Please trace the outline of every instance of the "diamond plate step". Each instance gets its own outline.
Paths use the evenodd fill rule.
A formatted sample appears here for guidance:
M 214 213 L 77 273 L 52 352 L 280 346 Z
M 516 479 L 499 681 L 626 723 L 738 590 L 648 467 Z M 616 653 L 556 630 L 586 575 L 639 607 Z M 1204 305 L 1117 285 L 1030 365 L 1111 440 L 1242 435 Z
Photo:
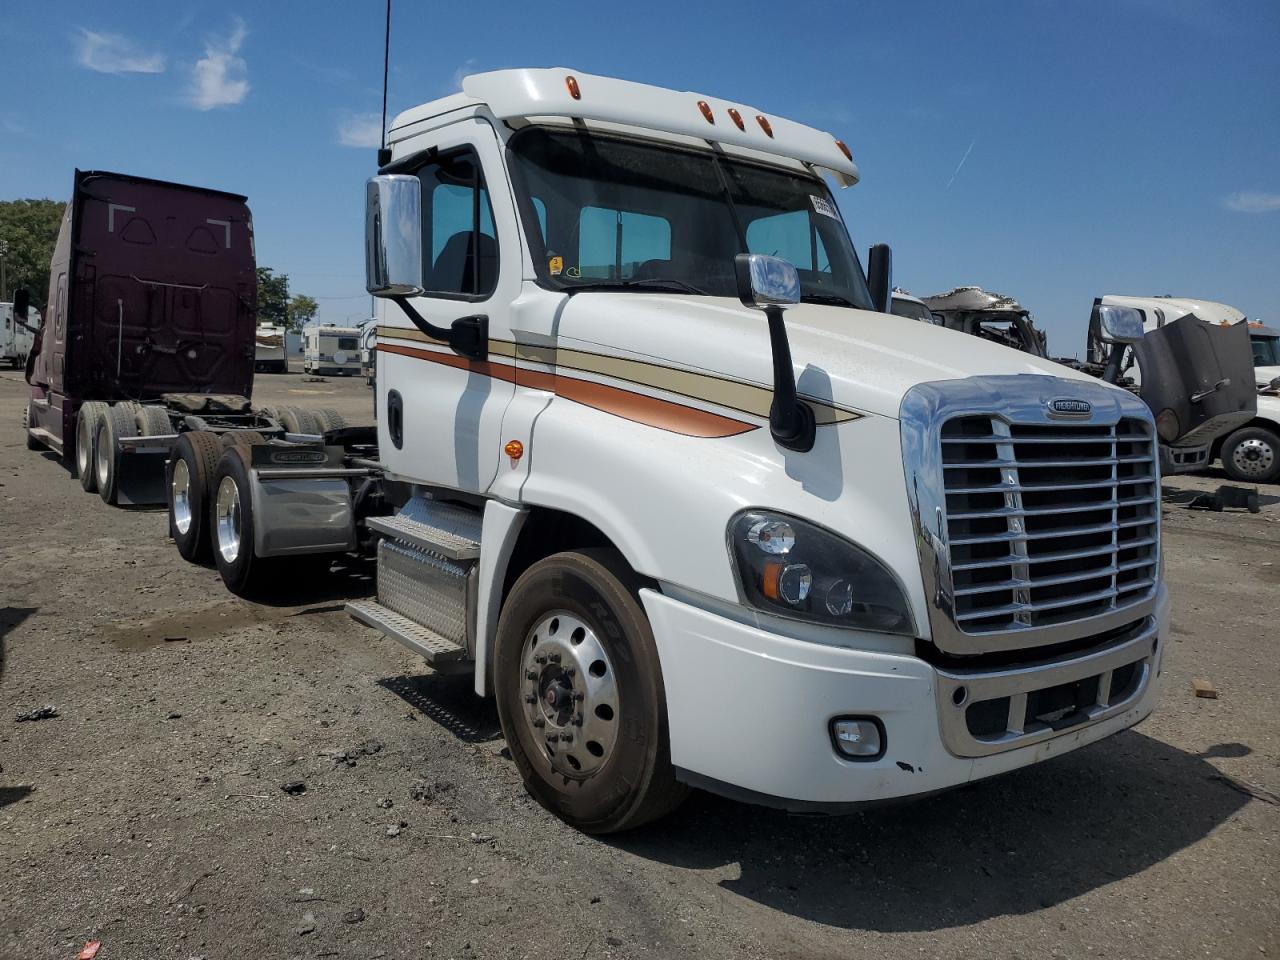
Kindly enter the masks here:
M 346 609 L 349 615 L 395 640 L 421 656 L 433 665 L 466 659 L 466 650 L 446 638 L 373 600 L 347 602 Z
M 478 511 L 422 498 L 413 498 L 397 515 L 390 517 L 372 517 L 365 520 L 368 527 L 391 538 L 453 560 L 473 560 L 479 558 L 482 518 Z

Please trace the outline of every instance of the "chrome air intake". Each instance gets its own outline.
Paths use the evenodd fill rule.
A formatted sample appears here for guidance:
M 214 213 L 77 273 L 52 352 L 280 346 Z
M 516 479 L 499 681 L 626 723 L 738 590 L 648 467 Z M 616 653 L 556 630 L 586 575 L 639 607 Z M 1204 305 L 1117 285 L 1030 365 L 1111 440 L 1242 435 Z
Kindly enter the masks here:
M 1154 429 L 1149 411 L 1138 398 L 1102 384 L 1037 375 L 1013 375 L 921 384 L 904 398 L 901 420 L 904 459 L 935 646 L 952 655 L 972 655 L 1072 642 L 1096 636 L 1150 614 L 1154 604 L 1159 567 L 1159 481 Z

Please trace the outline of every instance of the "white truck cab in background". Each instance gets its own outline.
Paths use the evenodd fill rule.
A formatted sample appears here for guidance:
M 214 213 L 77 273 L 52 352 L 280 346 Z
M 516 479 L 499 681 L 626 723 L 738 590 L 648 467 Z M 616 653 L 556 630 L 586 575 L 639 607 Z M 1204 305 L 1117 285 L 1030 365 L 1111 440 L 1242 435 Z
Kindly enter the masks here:
M 24 367 L 34 342 L 35 332 L 40 327 L 41 317 L 38 311 L 29 307 L 25 323 L 14 317 L 13 302 L 0 302 L 0 363 L 9 363 L 18 368 Z
M 1170 611 L 1159 562 L 1159 482 L 1152 414 L 1136 396 L 1044 359 L 892 314 L 888 248 L 874 247 L 864 275 L 826 178 L 848 187 L 860 176 L 847 147 L 830 135 L 737 102 L 559 69 L 505 70 L 467 77 L 460 93 L 401 113 L 392 124 L 380 174 L 367 184 L 367 287 L 378 299 L 376 441 L 326 434 L 327 446 L 275 443 L 227 450 L 213 477 L 214 560 L 232 590 L 271 589 L 258 573 L 297 554 L 366 548 L 377 553 L 378 597 L 348 605 L 354 615 L 421 654 L 438 669 L 473 671 L 476 694 L 494 695 L 511 753 L 534 797 L 569 822 L 594 833 L 630 828 L 672 810 L 689 784 L 793 810 L 839 811 L 860 803 L 937 791 L 1047 759 L 1134 725 L 1154 709 Z
M 941 325 L 942 321 L 931 312 L 928 306 L 920 299 L 898 288 L 893 289 L 890 312 L 895 315 L 936 325 Z
M 361 370 L 360 343 L 361 327 L 342 327 L 331 323 L 309 325 L 303 329 L 303 372 L 320 375 L 336 375 L 347 376 L 359 374 Z

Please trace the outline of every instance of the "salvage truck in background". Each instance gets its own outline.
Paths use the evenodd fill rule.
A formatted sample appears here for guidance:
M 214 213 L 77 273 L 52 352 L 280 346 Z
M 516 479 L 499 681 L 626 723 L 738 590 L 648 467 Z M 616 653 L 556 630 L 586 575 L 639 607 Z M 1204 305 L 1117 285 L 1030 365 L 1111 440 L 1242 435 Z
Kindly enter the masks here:
M 847 187 L 859 179 L 848 148 L 830 135 L 735 102 L 555 68 L 471 75 L 458 94 L 408 110 L 393 121 L 380 173 L 367 183 L 367 289 L 379 299 L 375 431 L 334 431 L 318 442 L 232 444 L 209 472 L 207 544 L 225 584 L 238 594 L 268 595 L 283 566 L 344 551 L 376 555 L 377 598 L 349 603 L 351 614 L 420 654 L 437 670 L 473 673 L 476 694 L 494 695 L 510 751 L 532 795 L 565 820 L 589 832 L 621 831 L 671 811 L 690 785 L 794 810 L 837 811 L 858 803 L 928 793 L 1041 761 L 1131 727 L 1153 710 L 1170 615 L 1160 571 L 1159 474 L 1152 414 L 1136 396 L 1077 371 L 967 335 L 892 315 L 889 248 L 873 246 L 865 273 L 823 175 Z
M 224 444 L 295 434 L 313 436 L 344 425 L 337 413 L 289 407 L 256 410 L 250 403 L 254 374 L 257 294 L 251 218 L 244 196 L 115 173 L 76 170 L 71 202 L 67 206 L 52 257 L 47 315 L 29 377 L 30 397 L 26 412 L 27 445 L 34 450 L 44 446 L 69 459 L 86 492 L 96 490 L 107 503 L 165 503 L 167 498 L 165 465 L 174 447 L 189 451 L 197 470 L 211 468 Z

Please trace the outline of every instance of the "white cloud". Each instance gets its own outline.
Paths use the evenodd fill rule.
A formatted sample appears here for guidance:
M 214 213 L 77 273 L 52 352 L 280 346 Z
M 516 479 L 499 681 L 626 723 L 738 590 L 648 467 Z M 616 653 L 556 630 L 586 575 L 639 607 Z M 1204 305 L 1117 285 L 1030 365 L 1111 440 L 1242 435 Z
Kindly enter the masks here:
M 468 76 L 476 72 L 475 68 L 476 60 L 473 58 L 469 58 L 463 62 L 460 66 L 455 69 L 452 79 L 452 88 L 451 92 L 461 92 L 463 80 Z
M 339 120 L 337 134 L 339 143 L 344 146 L 362 148 L 376 148 L 382 145 L 381 115 L 377 113 L 362 113 L 349 115 Z
M 96 32 L 81 28 L 80 35 L 76 40 L 78 48 L 77 57 L 81 66 L 94 71 L 106 73 L 162 73 L 166 68 L 166 56 L 158 53 L 150 54 L 140 51 L 133 41 L 122 35 Z
M 206 111 L 219 107 L 242 103 L 251 88 L 247 78 L 247 63 L 238 53 L 247 33 L 246 24 L 237 17 L 231 34 L 225 38 L 212 38 L 205 43 L 205 55 L 193 65 L 191 83 L 188 93 L 188 102 L 198 110 Z
M 1223 204 L 1227 209 L 1238 212 L 1251 213 L 1262 213 L 1280 211 L 1280 194 L 1244 191 L 1231 194 L 1224 199 Z

